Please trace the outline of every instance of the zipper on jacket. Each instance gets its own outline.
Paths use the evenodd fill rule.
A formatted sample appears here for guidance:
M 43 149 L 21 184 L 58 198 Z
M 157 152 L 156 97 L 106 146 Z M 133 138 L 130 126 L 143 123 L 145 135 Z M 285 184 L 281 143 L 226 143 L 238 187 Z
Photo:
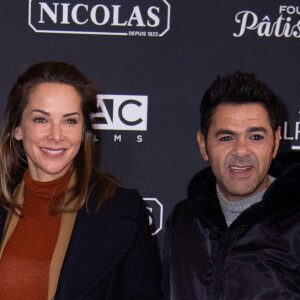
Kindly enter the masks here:
M 227 239 L 223 236 L 220 241 L 218 250 L 217 258 L 216 262 L 217 260 L 216 266 L 217 264 L 216 272 L 216 276 L 215 291 L 213 299 L 215 300 L 219 300 L 219 295 L 223 288 L 224 278 L 224 270 L 225 264 L 224 266 L 225 257 L 224 240 L 226 240 Z

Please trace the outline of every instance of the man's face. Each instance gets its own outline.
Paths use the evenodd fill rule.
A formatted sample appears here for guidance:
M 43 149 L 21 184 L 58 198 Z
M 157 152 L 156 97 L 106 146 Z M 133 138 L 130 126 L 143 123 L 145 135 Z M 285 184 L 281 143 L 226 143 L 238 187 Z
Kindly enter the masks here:
M 237 201 L 247 198 L 260 192 L 267 188 L 269 184 L 268 175 L 268 171 L 273 158 L 275 158 L 279 146 L 280 132 L 280 127 L 275 131 L 275 137 L 268 118 L 268 114 L 265 108 L 259 104 L 246 104 L 238 105 L 222 104 L 217 107 L 215 112 L 212 117 L 206 142 L 203 135 L 199 131 L 197 137 L 201 154 L 204 159 L 209 161 L 219 187 L 226 199 L 230 201 Z

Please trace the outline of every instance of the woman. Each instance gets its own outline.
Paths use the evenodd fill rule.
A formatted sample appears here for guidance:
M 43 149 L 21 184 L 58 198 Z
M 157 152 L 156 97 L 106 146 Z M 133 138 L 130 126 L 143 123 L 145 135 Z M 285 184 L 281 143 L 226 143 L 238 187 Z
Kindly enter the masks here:
M 10 93 L 4 116 L 3 127 L 0 142 L 0 178 L 1 182 L 0 201 L 0 235 L 1 239 L 0 254 L 0 299 L 129 299 L 147 299 L 151 300 L 160 299 L 158 266 L 156 252 L 149 230 L 147 213 L 143 202 L 136 192 L 117 186 L 113 178 L 102 174 L 98 171 L 92 150 L 92 144 L 94 136 L 90 114 L 96 112 L 96 88 L 75 67 L 61 62 L 46 62 L 31 66 L 18 78 Z

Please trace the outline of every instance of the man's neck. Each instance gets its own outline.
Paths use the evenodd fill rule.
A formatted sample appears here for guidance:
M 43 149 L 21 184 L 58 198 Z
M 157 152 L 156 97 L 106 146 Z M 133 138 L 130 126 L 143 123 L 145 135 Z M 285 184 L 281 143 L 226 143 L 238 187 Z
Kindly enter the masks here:
M 254 204 L 259 202 L 261 201 L 266 190 L 266 189 L 256 194 L 244 199 L 235 202 L 231 201 L 228 201 L 220 190 L 217 184 L 216 187 L 217 194 L 222 211 L 226 221 L 228 228 L 242 212 L 247 209 Z M 271 184 L 275 180 L 276 179 L 269 175 L 269 180 Z

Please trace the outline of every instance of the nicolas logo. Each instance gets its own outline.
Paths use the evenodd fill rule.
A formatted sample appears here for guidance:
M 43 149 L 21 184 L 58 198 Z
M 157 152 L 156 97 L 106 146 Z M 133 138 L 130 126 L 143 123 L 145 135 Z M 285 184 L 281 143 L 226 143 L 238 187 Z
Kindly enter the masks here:
M 142 95 L 112 95 L 102 94 L 97 96 L 97 104 L 99 112 L 96 113 L 91 116 L 93 120 L 93 125 L 95 129 L 106 130 L 129 130 L 146 131 L 147 129 L 148 96 Z
M 159 37 L 164 36 L 170 27 L 170 5 L 167 0 L 95 0 L 88 0 L 76 1 L 68 0 L 64 1 L 34 0 L 29 0 L 28 17 L 28 24 L 35 32 L 44 33 L 83 34 L 106 35 L 143 36 Z

